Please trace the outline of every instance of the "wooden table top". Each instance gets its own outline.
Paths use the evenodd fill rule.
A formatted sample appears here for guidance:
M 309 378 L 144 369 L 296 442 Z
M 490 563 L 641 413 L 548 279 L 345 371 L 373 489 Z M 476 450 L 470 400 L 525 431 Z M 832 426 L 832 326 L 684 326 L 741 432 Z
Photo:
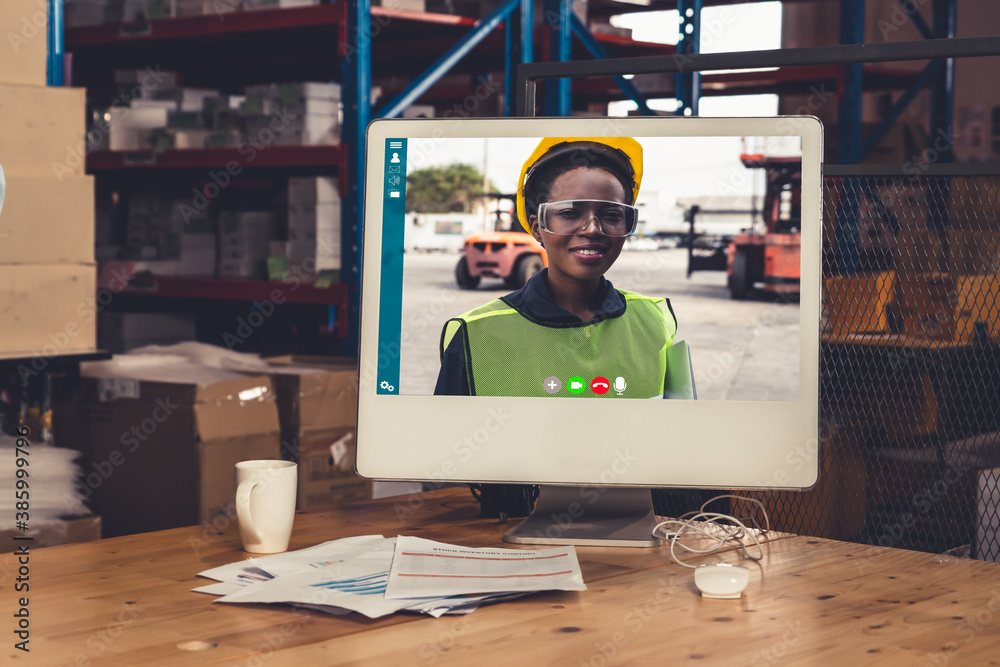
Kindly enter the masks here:
M 666 549 L 577 547 L 587 592 L 550 592 L 483 608 L 465 616 L 434 618 L 406 613 L 372 621 L 357 614 L 331 616 L 280 605 L 212 605 L 214 597 L 189 591 L 210 581 L 195 577 L 197 572 L 244 558 L 235 523 L 220 522 L 216 527 L 193 527 L 30 551 L 30 654 L 14 649 L 13 614 L 19 593 L 14 592 L 18 565 L 15 556 L 0 557 L 0 592 L 6 639 L 0 654 L 26 664 L 53 665 L 491 665 L 496 664 L 594 666 L 617 664 L 768 665 L 941 665 L 994 664 L 1000 657 L 1000 565 L 805 537 L 779 536 L 766 545 L 763 567 L 751 563 L 751 581 L 741 600 L 703 600 L 693 585 L 692 571 L 673 564 Z M 505 526 L 478 516 L 478 504 L 461 488 L 361 503 L 337 511 L 297 514 L 291 548 L 298 549 L 331 539 L 361 534 L 412 535 L 477 547 L 500 547 Z M 700 562 L 740 562 L 740 555 L 732 551 L 702 558 Z

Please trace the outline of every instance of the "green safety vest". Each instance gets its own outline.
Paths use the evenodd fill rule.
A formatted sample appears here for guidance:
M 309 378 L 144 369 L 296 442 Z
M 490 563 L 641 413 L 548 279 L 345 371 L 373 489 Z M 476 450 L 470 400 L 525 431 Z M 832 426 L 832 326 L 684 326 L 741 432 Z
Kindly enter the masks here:
M 533 322 L 502 300 L 495 300 L 448 321 L 442 333 L 441 355 L 460 328 L 465 330 L 468 380 L 472 395 L 489 396 L 543 397 L 552 395 L 543 389 L 543 381 L 551 376 L 561 379 L 563 387 L 555 396 L 594 396 L 589 383 L 596 377 L 605 377 L 613 386 L 617 377 L 625 378 L 626 386 L 621 398 L 650 398 L 663 396 L 666 367 L 666 349 L 672 344 L 676 330 L 676 322 L 667 299 L 653 298 L 622 290 L 617 290 L 626 301 L 626 310 L 622 315 L 596 322 L 561 325 L 544 325 Z M 567 389 L 571 377 L 582 377 L 585 391 L 575 395 Z M 612 387 L 603 397 L 620 397 Z

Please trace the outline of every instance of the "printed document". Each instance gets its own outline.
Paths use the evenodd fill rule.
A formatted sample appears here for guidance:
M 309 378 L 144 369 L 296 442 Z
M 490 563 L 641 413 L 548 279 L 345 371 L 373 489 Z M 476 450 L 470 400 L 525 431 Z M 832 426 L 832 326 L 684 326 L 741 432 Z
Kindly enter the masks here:
M 400 536 L 397 541 L 384 597 L 391 599 L 482 593 L 554 590 L 586 590 L 574 547 L 570 546 L 533 551 L 509 549 L 471 548 L 437 542 L 416 537 Z

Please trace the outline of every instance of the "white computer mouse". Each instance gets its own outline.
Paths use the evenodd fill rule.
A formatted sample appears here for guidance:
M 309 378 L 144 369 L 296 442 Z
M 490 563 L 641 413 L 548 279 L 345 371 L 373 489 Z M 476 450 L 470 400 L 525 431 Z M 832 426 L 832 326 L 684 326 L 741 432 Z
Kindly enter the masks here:
M 749 582 L 749 568 L 723 563 L 708 565 L 702 565 L 696 568 L 694 578 L 696 587 L 700 590 L 703 597 L 710 598 L 739 598 Z

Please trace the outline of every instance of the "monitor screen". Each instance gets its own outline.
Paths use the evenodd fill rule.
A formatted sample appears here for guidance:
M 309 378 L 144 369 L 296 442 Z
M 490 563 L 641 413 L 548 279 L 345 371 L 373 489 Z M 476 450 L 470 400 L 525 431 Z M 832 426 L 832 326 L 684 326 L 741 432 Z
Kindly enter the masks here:
M 806 488 L 815 483 L 818 466 L 818 359 L 820 308 L 820 123 L 811 117 L 749 119 L 650 118 L 376 120 L 368 129 L 364 214 L 358 451 L 358 473 L 379 479 L 653 487 L 748 488 Z

